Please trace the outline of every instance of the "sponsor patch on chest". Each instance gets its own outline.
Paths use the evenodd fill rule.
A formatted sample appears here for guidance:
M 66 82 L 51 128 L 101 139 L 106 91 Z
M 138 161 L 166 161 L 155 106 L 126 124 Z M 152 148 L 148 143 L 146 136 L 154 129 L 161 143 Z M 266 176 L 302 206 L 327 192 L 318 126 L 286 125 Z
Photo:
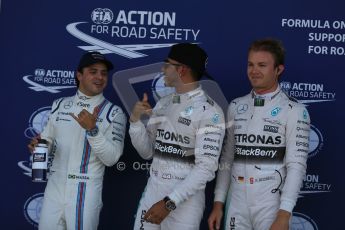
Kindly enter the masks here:
M 264 125 L 263 131 L 265 131 L 273 133 L 278 133 L 279 127 L 275 126 L 268 125 Z
M 178 118 L 178 122 L 184 125 L 189 126 L 191 122 L 191 120 L 184 117 L 179 116 L 181 117 Z

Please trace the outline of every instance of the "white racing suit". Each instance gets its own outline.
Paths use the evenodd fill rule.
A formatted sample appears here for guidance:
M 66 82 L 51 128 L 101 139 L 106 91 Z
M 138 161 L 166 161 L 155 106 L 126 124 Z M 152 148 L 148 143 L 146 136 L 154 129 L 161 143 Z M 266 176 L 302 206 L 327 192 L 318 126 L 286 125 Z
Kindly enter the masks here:
M 224 125 L 224 116 L 220 107 L 206 95 L 201 87 L 184 94 L 172 94 L 162 98 L 155 107 L 146 127 L 141 121 L 131 123 L 129 133 L 131 137 L 132 143 L 140 155 L 145 159 L 153 159 L 150 169 L 150 176 L 145 190 L 140 201 L 136 216 L 134 230 L 144 229 L 185 230 L 199 229 L 200 222 L 202 217 L 205 204 L 204 190 L 207 182 L 214 179 L 225 130 Z M 160 226 L 146 222 L 143 218 L 148 209 L 157 202 L 161 200 L 166 196 L 174 201 L 177 207 L 163 220 Z
M 268 230 L 276 217 L 277 211 L 281 209 L 292 213 L 306 170 L 306 163 L 308 155 L 310 120 L 309 115 L 305 107 L 291 99 L 278 87 L 277 91 L 265 96 L 264 103 L 261 99 L 261 106 L 254 106 L 255 96 L 253 92 L 243 97 L 235 99 L 230 103 L 227 116 L 227 132 L 221 157 L 215 192 L 215 201 L 226 202 L 225 221 L 225 230 Z
M 66 229 L 87 230 L 85 229 L 93 230 L 97 229 L 99 216 L 102 206 L 102 188 L 105 166 L 111 166 L 115 164 L 123 152 L 126 118 L 122 110 L 105 99 L 102 94 L 93 97 L 85 96 L 79 90 L 76 95 L 71 97 L 61 98 L 54 101 L 48 123 L 41 134 L 41 138 L 48 140 L 51 144 L 51 148 L 54 158 L 51 169 L 51 173 L 45 191 L 43 204 L 39 224 L 39 229 L 44 230 Z M 98 135 L 90 136 L 78 123 L 70 114 L 78 115 L 82 109 L 86 109 L 91 114 L 97 105 L 99 110 L 96 124 L 99 129 Z

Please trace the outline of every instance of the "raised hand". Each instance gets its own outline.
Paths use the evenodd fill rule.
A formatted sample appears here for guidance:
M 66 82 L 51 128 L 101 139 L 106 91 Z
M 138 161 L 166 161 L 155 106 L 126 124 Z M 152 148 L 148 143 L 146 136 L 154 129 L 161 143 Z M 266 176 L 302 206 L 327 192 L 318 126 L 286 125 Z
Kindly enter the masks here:
M 145 114 L 150 115 L 152 111 L 152 108 L 148 101 L 148 97 L 146 93 L 144 93 L 143 96 L 142 100 L 137 102 L 134 107 L 132 111 L 132 113 L 130 117 L 130 121 L 132 122 L 136 122 L 136 121 L 140 120 L 141 115 Z
M 79 123 L 81 127 L 87 130 L 91 130 L 91 129 L 95 128 L 98 114 L 98 107 L 95 107 L 92 114 L 88 112 L 88 111 L 84 109 L 76 116 L 72 113 L 69 114 Z

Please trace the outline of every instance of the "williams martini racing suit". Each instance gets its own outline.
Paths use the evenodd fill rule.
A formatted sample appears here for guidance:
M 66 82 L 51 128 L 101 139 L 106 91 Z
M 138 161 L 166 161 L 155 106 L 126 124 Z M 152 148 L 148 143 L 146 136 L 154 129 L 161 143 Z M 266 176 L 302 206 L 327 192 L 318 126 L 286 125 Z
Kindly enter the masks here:
M 93 97 L 85 96 L 79 90 L 75 96 L 57 99 L 53 104 L 51 113 L 48 123 L 41 134 L 41 138 L 46 139 L 51 143 L 51 150 L 54 155 L 54 159 L 52 163 L 51 172 L 45 191 L 43 205 L 40 218 L 39 229 L 45 230 L 50 229 L 97 229 L 100 211 L 102 207 L 102 188 L 105 166 L 111 166 L 116 163 L 122 153 L 125 132 L 126 118 L 122 110 L 105 99 L 102 94 Z M 95 133 L 88 132 L 80 126 L 78 122 L 74 120 L 70 113 L 79 114 L 82 109 L 86 109 L 91 114 L 97 105 L 98 115 L 96 123 L 99 131 Z
M 220 162 L 215 192 L 215 201 L 227 202 L 225 214 L 225 229 L 265 230 L 269 229 L 274 220 L 279 209 L 291 212 L 294 208 L 305 173 L 309 147 L 309 139 L 310 119 L 306 108 L 289 97 L 278 87 L 276 91 L 266 95 L 262 98 L 258 98 L 253 92 L 243 97 L 235 99 L 230 103 L 227 116 L 228 124 L 227 135 Z
M 185 230 L 198 229 L 203 214 L 205 199 L 204 190 L 207 182 L 213 179 L 218 166 L 218 161 L 225 130 L 223 113 L 220 107 L 206 95 L 200 87 L 185 94 L 171 94 L 162 98 L 156 105 L 146 127 L 141 121 L 131 123 L 129 132 L 133 145 L 141 156 L 145 159 L 153 159 L 150 169 L 150 177 L 140 202 L 136 217 L 134 229 L 162 229 L 167 230 L 172 229 Z M 177 207 L 163 220 L 160 226 L 146 222 L 143 218 L 148 209 L 157 202 L 161 200 L 166 196 L 174 201 Z

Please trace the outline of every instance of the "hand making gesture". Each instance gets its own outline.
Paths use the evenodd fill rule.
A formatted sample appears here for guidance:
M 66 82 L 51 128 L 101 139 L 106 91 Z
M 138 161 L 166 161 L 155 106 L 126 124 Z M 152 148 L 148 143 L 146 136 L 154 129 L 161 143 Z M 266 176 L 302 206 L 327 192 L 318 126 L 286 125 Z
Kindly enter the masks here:
M 142 100 L 137 102 L 134 107 L 132 113 L 130 117 L 130 121 L 133 122 L 137 122 L 143 114 L 150 115 L 152 111 L 152 108 L 148 101 L 148 97 L 146 93 L 143 94 L 143 98 Z

